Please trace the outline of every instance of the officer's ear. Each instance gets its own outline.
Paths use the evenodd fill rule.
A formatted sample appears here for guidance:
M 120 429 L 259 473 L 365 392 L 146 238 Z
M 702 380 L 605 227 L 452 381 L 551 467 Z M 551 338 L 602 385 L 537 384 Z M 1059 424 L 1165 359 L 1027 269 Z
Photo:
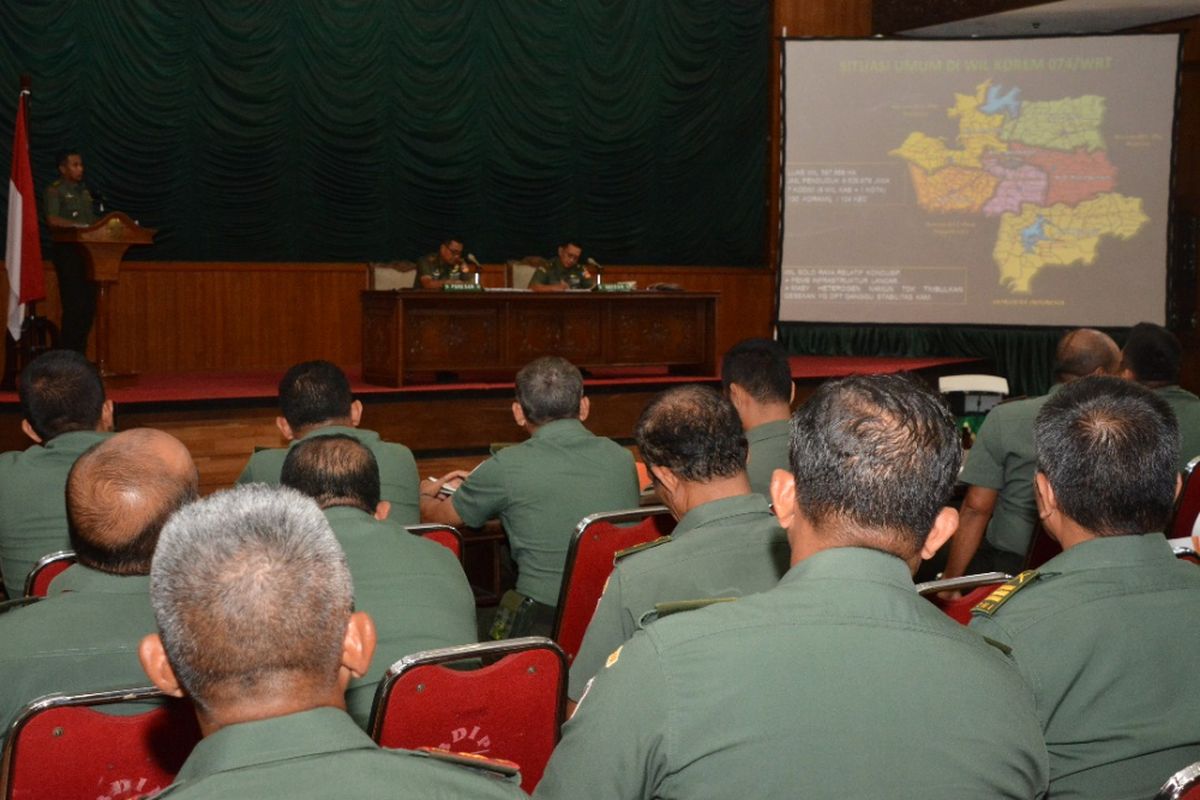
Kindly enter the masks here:
M 43 444 L 43 439 L 36 433 L 31 424 L 27 419 L 21 419 L 21 430 L 28 438 L 36 444 Z
M 139 660 L 143 669 L 153 684 L 165 694 L 174 697 L 183 697 L 185 693 L 176 676 L 167 656 L 160 636 L 156 633 L 146 635 L 139 644 L 138 653 Z
M 350 677 L 359 678 L 367 673 L 376 647 L 377 635 L 373 620 L 366 612 L 358 611 L 351 614 L 344 637 L 341 664 L 343 669 L 342 673 L 348 682 Z
M 522 408 L 518 401 L 513 401 L 512 406 L 512 413 L 514 420 L 519 427 L 524 427 L 526 424 L 526 418 Z
M 114 414 L 114 406 L 112 400 L 105 400 L 102 406 L 99 431 L 104 432 L 110 432 L 115 429 Z
M 275 423 L 278 429 L 286 441 L 293 441 L 295 438 L 294 432 L 284 416 L 277 416 L 275 419 Z
M 935 519 L 934 523 L 925 540 L 920 553 L 922 560 L 930 560 L 954 534 L 958 528 L 959 516 L 957 509 L 949 507 L 943 507 Z
M 774 512 L 777 517 L 782 528 L 788 529 L 793 521 L 798 509 L 797 503 L 795 478 L 788 470 L 776 469 L 772 474 L 769 490 Z
M 583 396 L 580 401 L 579 408 L 579 413 L 578 417 L 581 422 L 586 421 L 590 412 L 590 400 L 587 396 Z
M 360 400 L 354 400 L 350 406 L 350 419 L 351 427 L 359 427 L 362 418 L 363 406 Z
M 391 507 L 391 502 L 382 499 L 376 506 L 374 513 L 374 518 L 379 521 L 385 521 L 388 517 Z

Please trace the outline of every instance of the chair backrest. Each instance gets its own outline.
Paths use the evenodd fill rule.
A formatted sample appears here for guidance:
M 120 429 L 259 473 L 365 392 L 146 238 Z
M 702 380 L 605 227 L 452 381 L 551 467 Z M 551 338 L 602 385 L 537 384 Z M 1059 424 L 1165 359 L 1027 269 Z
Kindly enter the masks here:
M 389 667 L 376 692 L 369 728 L 373 739 L 383 747 L 404 748 L 433 747 L 514 761 L 522 768 L 522 788 L 532 793 L 559 738 L 565 712 L 567 669 L 566 658 L 559 647 L 545 637 L 524 637 L 497 642 L 429 650 L 407 656 Z M 473 668 L 451 669 L 450 664 Z
M 73 695 L 49 695 L 24 707 L 9 728 L 0 760 L 0 780 L 5 800 L 33 800 L 44 797 L 59 800 L 94 800 L 102 796 L 141 797 L 169 785 L 201 736 L 190 701 L 166 698 L 156 688 L 144 688 Z M 133 715 L 106 714 L 96 710 L 96 706 L 161 700 L 162 705 Z
M 54 578 L 77 561 L 74 551 L 70 550 L 63 550 L 46 555 L 39 559 L 26 577 L 24 591 L 26 597 L 46 597 L 48 593 L 50 584 Z
M 961 374 L 940 377 L 938 383 L 939 392 L 943 394 L 954 392 L 989 393 L 1007 396 L 1009 392 L 1009 385 L 1007 379 L 1001 376 L 978 374 Z
M 1022 569 L 1027 570 L 1039 568 L 1052 558 L 1062 553 L 1062 547 L 1060 543 L 1051 537 L 1039 520 L 1035 522 L 1024 564 Z
M 547 266 L 548 262 L 545 258 L 537 256 L 528 256 L 520 260 L 508 262 L 509 284 L 511 288 L 520 289 L 527 289 L 534 273 L 540 268 Z
M 387 290 L 410 289 L 414 287 L 416 281 L 417 271 L 416 265 L 410 261 L 397 261 L 393 262 L 368 262 L 369 288 L 375 290 Z
M 1200 800 L 1200 761 L 1185 767 L 1170 777 L 1157 793 L 1154 800 Z
M 463 555 L 463 538 L 461 533 L 453 526 L 441 524 L 406 525 L 406 530 L 411 534 L 420 536 L 442 545 L 451 551 L 461 563 Z
M 931 581 L 917 584 L 916 588 L 919 594 L 928 599 L 954 620 L 964 625 L 970 622 L 972 608 L 987 597 L 996 588 L 1012 578 L 1004 572 L 987 572 L 947 579 Z M 967 592 L 955 600 L 944 600 L 937 596 L 940 592 L 956 591 Z
M 665 506 L 657 505 L 631 510 L 593 514 L 581 520 L 574 533 L 567 553 L 553 629 L 553 637 L 566 654 L 569 664 L 573 661 L 609 576 L 613 570 L 615 553 L 669 534 L 675 527 L 675 520 Z
M 1200 512 L 1200 472 L 1197 468 L 1200 463 L 1200 455 L 1188 462 L 1183 472 L 1183 486 L 1178 497 L 1172 519 L 1167 528 L 1166 535 L 1168 539 L 1192 536 L 1194 527 Z

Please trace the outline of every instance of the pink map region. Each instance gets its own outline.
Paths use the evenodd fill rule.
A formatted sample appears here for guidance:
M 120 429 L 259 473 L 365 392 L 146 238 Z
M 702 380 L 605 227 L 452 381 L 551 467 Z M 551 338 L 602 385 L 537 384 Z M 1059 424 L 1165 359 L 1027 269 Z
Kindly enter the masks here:
M 1000 180 L 993 195 L 983 207 L 982 211 L 985 216 L 998 216 L 1006 212 L 1019 213 L 1023 203 L 1046 204 L 1047 186 L 1047 174 L 1036 167 L 1026 164 L 1013 168 L 1004 165 L 1002 157 L 986 156 L 982 162 L 985 170 Z

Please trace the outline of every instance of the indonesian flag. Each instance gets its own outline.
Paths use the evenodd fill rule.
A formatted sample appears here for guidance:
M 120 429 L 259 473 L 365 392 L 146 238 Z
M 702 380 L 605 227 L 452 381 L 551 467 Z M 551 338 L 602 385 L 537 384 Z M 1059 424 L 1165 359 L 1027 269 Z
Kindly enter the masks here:
M 14 340 L 19 340 L 25 311 L 25 303 L 45 299 L 44 277 L 36 205 L 36 198 L 30 165 L 26 116 L 26 97 L 29 91 L 22 91 L 19 97 L 14 136 L 12 167 L 9 186 L 8 221 L 5 257 L 9 283 L 8 330 Z

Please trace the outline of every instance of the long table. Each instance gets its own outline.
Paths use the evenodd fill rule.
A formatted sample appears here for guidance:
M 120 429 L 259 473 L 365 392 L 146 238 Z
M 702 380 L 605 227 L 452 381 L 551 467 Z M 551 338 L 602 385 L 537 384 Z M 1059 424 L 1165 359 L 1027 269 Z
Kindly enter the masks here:
M 715 345 L 718 293 L 656 292 L 590 292 L 538 293 L 523 291 L 446 292 L 405 290 L 363 292 L 363 375 L 366 382 L 388 386 L 402 386 L 407 373 L 428 372 L 516 371 L 539 355 L 560 355 L 581 368 L 665 366 L 675 373 L 709 375 L 716 374 Z

